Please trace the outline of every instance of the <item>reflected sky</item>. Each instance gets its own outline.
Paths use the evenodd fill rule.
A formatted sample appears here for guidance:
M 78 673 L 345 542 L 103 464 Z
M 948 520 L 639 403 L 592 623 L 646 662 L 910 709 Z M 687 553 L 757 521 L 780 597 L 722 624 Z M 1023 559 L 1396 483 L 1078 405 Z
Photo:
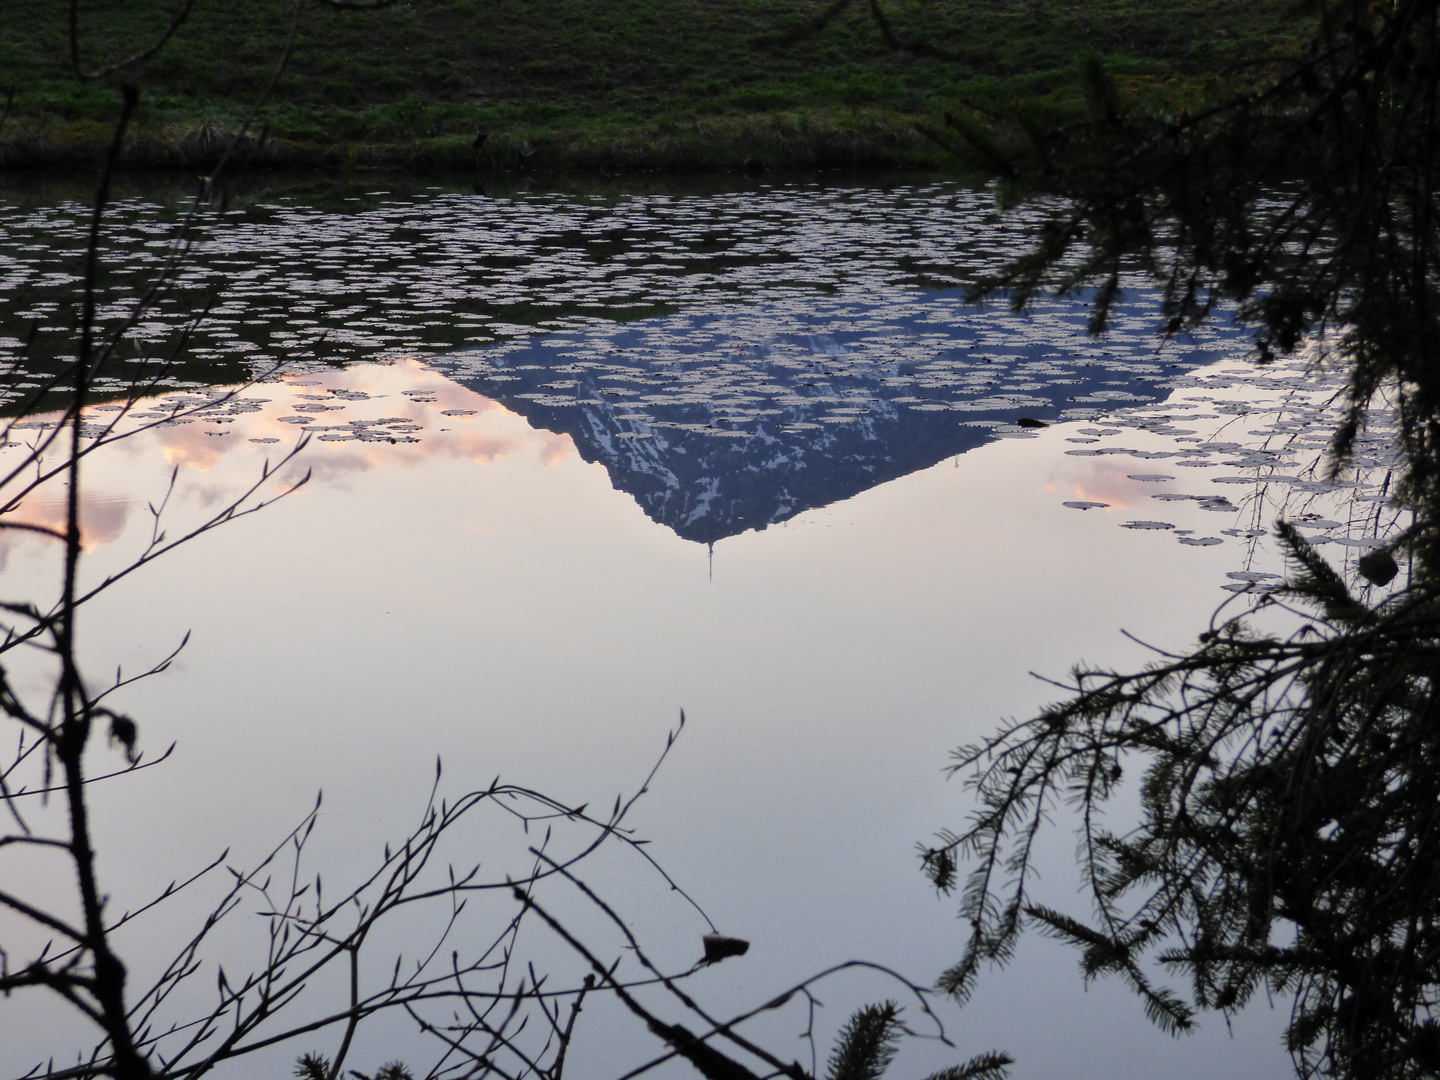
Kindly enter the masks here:
M 960 948 L 951 902 L 934 898 L 917 871 L 913 845 L 963 815 L 964 794 L 940 775 L 948 749 L 1048 697 L 1028 672 L 1062 673 L 1074 660 L 1133 664 L 1145 654 L 1120 628 L 1163 646 L 1180 646 L 1202 628 L 1225 592 L 1261 586 L 1282 568 L 1260 535 L 1275 512 L 1308 513 L 1333 543 L 1365 534 L 1345 490 L 1306 480 L 1300 465 L 1313 459 L 1321 393 L 1294 396 L 1298 370 L 1268 375 L 1291 400 L 1285 412 L 1257 409 L 1255 372 L 1223 364 L 1161 401 L 988 441 L 922 470 L 722 540 L 713 553 L 656 520 L 565 432 L 550 431 L 416 360 L 277 378 L 229 399 L 217 390 L 147 401 L 132 419 L 162 423 L 92 459 L 87 480 L 85 573 L 94 581 L 137 552 L 151 534 L 151 511 L 178 465 L 165 523 L 176 532 L 216 511 L 308 430 L 311 442 L 275 488 L 310 470 L 312 481 L 295 495 L 198 541 L 94 603 L 82 643 L 96 670 L 140 670 L 195 632 L 172 671 L 124 692 L 148 746 L 180 745 L 165 774 L 107 794 L 106 869 L 117 897 L 127 902 L 232 844 L 243 857 L 282 834 L 324 788 L 320 836 L 338 875 L 404 827 L 441 754 L 456 791 L 503 777 L 602 804 L 639 780 L 682 706 L 691 722 L 636 820 L 657 855 L 724 928 L 756 942 L 744 960 L 706 975 L 704 993 L 735 1009 L 841 958 L 876 957 L 928 981 Z M 1271 1077 L 1287 1066 L 1276 1042 L 1281 1017 L 1254 1009 L 1230 1035 L 1218 1023 L 1176 1048 L 1113 986 L 1082 992 L 1069 955 L 1036 941 L 950 1025 L 968 1047 L 1008 1046 L 1020 1056 L 1016 1077 L 1151 1077 L 1159 1062 L 1173 1076 Z M 702 927 L 655 888 L 601 872 L 600 881 L 646 933 L 648 946 L 684 965 Z M 4 581 L 11 596 L 44 591 L 60 547 L 32 534 L 9 539 Z M 580 1046 L 601 1077 L 635 1063 L 635 1032 L 598 1015 Z M 887 988 L 854 982 L 827 994 L 822 1030 Z M 1066 903 L 1069 839 L 1056 835 L 1041 893 Z M 908 1068 L 936 1068 L 955 1059 L 943 1046 L 908 1048 Z M 53 520 L 58 506 L 43 493 L 21 510 L 29 520 Z M 804 1026 L 788 1015 L 761 1029 L 783 1043 Z M 186 424 L 163 421 L 173 407 L 205 403 L 211 406 Z

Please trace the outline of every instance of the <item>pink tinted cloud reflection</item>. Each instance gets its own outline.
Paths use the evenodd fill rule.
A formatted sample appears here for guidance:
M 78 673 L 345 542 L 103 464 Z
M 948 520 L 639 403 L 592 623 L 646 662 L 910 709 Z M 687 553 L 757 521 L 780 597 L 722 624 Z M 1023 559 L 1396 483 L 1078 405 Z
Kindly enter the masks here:
M 236 497 L 253 483 L 267 460 L 273 465 L 308 434 L 309 442 L 291 466 L 269 483 L 284 488 L 309 470 L 312 483 L 343 484 L 349 475 L 413 468 L 434 459 L 463 460 L 481 465 L 528 452 L 548 468 L 576 453 L 570 436 L 534 429 L 504 407 L 434 373 L 416 361 L 408 359 L 321 372 L 308 372 L 253 386 L 199 414 L 137 433 L 114 450 L 88 459 L 82 519 L 87 549 L 115 541 L 125 530 L 134 503 L 161 497 L 172 470 L 177 470 L 177 501 L 212 508 Z M 60 529 L 64 522 L 64 492 L 58 484 L 30 498 L 12 519 Z M 37 533 L 0 529 L 0 567 L 19 544 L 51 542 Z M 162 397 L 141 403 L 149 417 L 170 408 L 172 399 Z
M 1106 503 L 1110 509 L 1130 509 L 1136 504 L 1145 501 L 1155 490 L 1154 486 L 1130 479 L 1130 474 L 1148 472 L 1143 461 L 1126 456 L 1118 457 L 1075 459 L 1066 462 L 1065 468 L 1054 473 L 1046 486 L 1047 490 L 1069 489 L 1078 500 Z

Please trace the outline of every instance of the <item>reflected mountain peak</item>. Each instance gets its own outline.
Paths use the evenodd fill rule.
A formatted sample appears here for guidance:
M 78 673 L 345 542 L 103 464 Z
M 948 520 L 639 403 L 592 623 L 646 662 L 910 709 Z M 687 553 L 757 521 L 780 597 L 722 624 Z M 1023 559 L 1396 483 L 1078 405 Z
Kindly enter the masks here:
M 569 435 L 582 459 L 604 465 L 614 487 L 632 495 L 647 515 L 685 539 L 711 547 L 720 539 L 768 527 L 963 453 L 999 437 L 1026 437 L 1056 421 L 1094 416 L 1102 409 L 1154 401 L 1161 378 L 1156 335 L 1136 310 L 1119 314 L 1117 332 L 1104 351 L 1077 337 L 1078 305 L 1057 303 L 1029 317 L 964 307 L 957 292 L 910 293 L 886 295 L 884 304 L 850 296 L 817 297 L 805 305 L 721 310 L 588 328 L 439 358 L 433 363 L 449 377 L 523 415 L 533 426 Z M 1181 371 L 1216 357 L 1213 349 L 1165 347 Z M 1132 347 L 1128 358 L 1115 352 L 1124 341 Z

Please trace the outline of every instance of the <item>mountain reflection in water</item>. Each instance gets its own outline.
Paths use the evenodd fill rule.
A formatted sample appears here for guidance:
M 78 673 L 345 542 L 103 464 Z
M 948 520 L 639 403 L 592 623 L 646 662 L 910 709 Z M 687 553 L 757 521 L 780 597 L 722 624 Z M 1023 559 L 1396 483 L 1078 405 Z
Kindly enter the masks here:
M 215 290 L 224 296 L 190 338 L 198 362 L 125 418 L 153 428 L 85 461 L 85 574 L 96 579 L 126 564 L 153 536 L 148 504 L 166 503 L 164 526 L 178 536 L 243 492 L 301 436 L 311 441 L 264 495 L 313 473 L 296 497 L 185 547 L 87 610 L 85 641 L 101 670 L 147 671 L 194 627 L 196 635 L 168 675 L 124 689 L 149 749 L 180 741 L 176 768 L 106 804 L 124 831 L 105 839 L 115 911 L 149 901 L 152 883 L 189 875 L 223 844 L 266 851 L 323 788 L 336 871 L 366 863 L 433 777 L 438 754 L 456 785 L 487 783 L 496 771 L 574 800 L 608 804 L 685 706 L 693 722 L 647 804 L 643 831 L 670 872 L 756 948 L 706 977 L 726 1012 L 849 954 L 879 958 L 924 981 L 952 957 L 960 929 L 915 872 L 912 845 L 963 805 L 937 776 L 947 748 L 1048 697 L 1024 673 L 1062 671 L 1083 649 L 1117 665 L 1144 661 L 1117 628 L 1167 647 L 1191 639 L 1225 589 L 1259 591 L 1284 568 L 1263 535 L 1282 511 L 1324 543 L 1362 545 L 1375 533 L 1386 491 L 1370 474 L 1332 484 L 1312 470 L 1330 423 L 1326 389 L 1305 365 L 1200 365 L 1236 347 L 1234 334 L 1164 344 L 1132 308 L 1103 340 L 1086 338 L 1084 301 L 1044 301 L 1030 317 L 962 306 L 950 290 L 1017 253 L 1029 232 L 991 223 L 989 194 L 938 188 L 907 192 L 767 190 L 706 199 L 375 195 L 342 216 L 281 196 L 215 217 L 197 246 L 177 301 L 126 336 L 137 356 L 160 355 Z M 1149 1077 L 1172 1046 L 1112 987 L 1065 978 L 1071 957 L 1029 953 L 979 995 L 956 1033 L 1022 1053 L 1018 1077 Z M 83 207 L 0 210 L 11 244 L 0 258 L 0 361 L 15 392 L 29 384 L 24 335 L 36 330 L 44 361 L 65 361 L 71 318 L 52 293 L 86 233 Z M 1171 1076 L 1272 1077 L 1285 1063 L 1263 1011 L 1246 1011 L 1232 1045 L 1219 1025 L 1163 1059 Z M 138 203 L 116 207 L 104 319 L 118 326 L 167 242 L 164 215 Z M 0 531 L 8 598 L 45 598 L 61 551 L 51 538 Z M 614 887 L 650 945 L 693 961 L 697 940 L 656 898 Z M 596 1003 L 575 1055 L 591 1075 L 620 1075 L 635 1048 L 632 1027 L 607 1027 Z M 20 1021 L 6 1031 L 6 1065 L 74 1044 Z M 60 521 L 58 492 L 37 492 L 15 515 L 34 524 Z M 237 395 L 200 381 L 239 380 L 283 358 L 292 366 Z M 873 986 L 827 991 L 831 1029 Z M 913 1046 L 919 1076 L 952 1063 L 949 1047 Z M 16 424 L 6 454 L 16 457 L 53 415 Z M 123 409 L 118 378 L 87 417 L 96 425 Z M 728 537 L 712 581 L 693 542 Z M 1359 464 L 1383 466 L 1383 428 L 1361 442 Z M 1021 416 L 1053 424 L 1024 442 Z M 154 932 L 167 956 L 174 912 Z M 416 1060 L 402 1035 L 384 1055 Z M 1062 869 L 1044 887 L 1067 893 Z
M 694 196 L 517 193 L 503 199 L 444 192 L 356 194 L 329 208 L 287 194 L 259 195 L 205 219 L 175 290 L 124 333 L 121 353 L 142 377 L 183 392 L 136 414 L 156 420 L 177 400 L 214 401 L 196 421 L 206 438 L 165 451 L 174 463 L 199 463 L 236 444 L 223 425 L 267 428 L 249 436 L 287 443 L 304 430 L 321 443 L 415 446 L 422 399 L 397 390 L 403 408 L 372 411 L 353 395 L 339 365 L 353 361 L 424 362 L 546 431 L 567 437 L 651 518 L 688 540 L 709 543 L 834 503 L 999 437 L 1024 435 L 1015 420 L 1091 420 L 1112 426 L 1141 406 L 1156 408 L 1197 368 L 1242 347 L 1232 327 L 1207 327 L 1201 340 L 1161 340 L 1143 280 L 1137 279 L 1103 340 L 1087 337 L 1084 299 L 1042 299 L 1022 318 L 997 302 L 980 309 L 962 304 L 956 286 L 993 272 L 1027 247 L 1045 208 L 1033 204 L 995 215 L 991 193 L 942 184 L 879 190 L 813 184 Z M 0 268 L 0 401 L 26 393 L 33 376 L 68 361 L 66 309 L 53 297 L 89 227 L 82 207 L 0 204 L 0 225 L 14 241 Z M 172 236 L 177 210 L 131 198 L 115 204 L 106 228 L 107 297 L 99 315 L 104 325 L 122 325 Z M 293 386 L 313 379 L 311 394 L 282 419 L 202 384 L 242 380 L 282 362 Z M 1221 483 L 1268 479 L 1281 458 L 1249 453 L 1209 460 L 1247 470 Z M 150 370 L 183 333 L 192 363 L 177 371 Z M 118 398 L 128 392 L 127 369 L 102 378 L 98 391 Z M 1155 413 L 1139 425 L 1189 439 Z M 1125 447 L 1099 447 L 1074 454 L 1129 453 Z M 1175 528 L 1148 515 L 1134 527 Z M 325 453 L 326 468 L 356 455 Z
M 1384 493 L 1391 434 L 1381 415 L 1357 443 L 1353 479 L 1329 479 L 1318 472 L 1328 431 L 1330 388 L 1300 361 L 1258 369 L 1238 358 L 1194 372 L 1197 359 L 1214 354 L 1191 348 L 1184 363 L 1130 359 L 1084 342 L 1070 345 L 1070 362 L 1032 329 L 998 341 L 958 330 L 949 348 L 921 331 L 924 320 L 954 313 L 937 298 L 888 315 L 887 332 L 778 333 L 756 314 L 696 317 L 684 338 L 680 319 L 552 337 L 500 350 L 278 374 L 239 391 L 200 388 L 134 403 L 123 422 L 150 428 L 125 444 L 124 468 L 90 473 L 82 514 L 87 551 L 117 541 L 172 468 L 196 477 L 198 506 L 233 497 L 302 436 L 312 440 L 300 459 L 273 476 L 276 491 L 308 472 L 317 484 L 344 485 L 355 474 L 414 469 L 435 458 L 484 464 L 519 456 L 549 467 L 572 455 L 605 468 L 611 487 L 633 498 L 648 517 L 688 541 L 709 544 L 834 504 L 1000 438 L 1036 438 L 1017 418 L 1044 416 L 1070 448 L 1055 453 L 1056 498 L 1066 506 L 1135 512 L 1121 527 L 1169 533 L 1183 544 L 1203 546 L 1262 538 L 1278 513 L 1298 521 L 1315 543 L 1369 547 Z M 29 524 L 56 527 L 63 519 L 64 493 L 40 489 L 17 512 Z M 22 440 L 60 421 L 58 414 L 21 420 L 13 428 L 8 452 L 20 453 Z M 0 533 L 0 568 L 15 547 L 45 543 L 35 533 Z M 90 410 L 95 431 L 122 406 L 110 403 Z
M 1149 322 L 1132 308 L 1122 311 L 1103 347 L 1085 338 L 1086 307 L 1077 302 L 1043 304 L 1030 316 L 964 306 L 957 291 L 912 294 L 880 306 L 821 297 L 805 305 L 674 316 L 623 326 L 610 324 L 437 359 L 445 373 L 526 417 L 535 426 L 570 435 L 583 459 L 603 463 L 615 487 L 632 495 L 649 516 L 688 540 L 707 543 L 783 521 L 807 509 L 825 506 L 979 446 L 998 435 L 1023 435 L 1018 419 L 1052 424 L 1152 401 L 1166 392 L 1165 377 L 1216 359 L 1217 348 L 1160 341 Z

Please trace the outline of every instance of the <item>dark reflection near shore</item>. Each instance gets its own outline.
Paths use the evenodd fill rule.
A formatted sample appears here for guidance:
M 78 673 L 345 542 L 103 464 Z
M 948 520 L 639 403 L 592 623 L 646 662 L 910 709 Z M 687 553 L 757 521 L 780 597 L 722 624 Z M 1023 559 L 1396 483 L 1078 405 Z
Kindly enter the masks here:
M 455 380 L 523 415 L 534 426 L 570 435 L 583 459 L 604 464 L 615 487 L 632 495 L 650 517 L 690 541 L 708 543 L 786 520 L 803 511 L 833 503 L 1001 437 L 1023 437 L 1029 428 L 1156 400 L 1168 377 L 1214 359 L 1217 351 L 1194 344 L 1164 346 L 1135 310 L 1125 313 L 1103 348 L 1085 337 L 1083 302 L 1055 303 L 1031 318 L 965 308 L 953 293 L 919 294 L 883 306 L 821 301 L 762 311 L 752 309 L 654 319 L 626 327 L 605 326 L 444 358 L 435 365 Z

